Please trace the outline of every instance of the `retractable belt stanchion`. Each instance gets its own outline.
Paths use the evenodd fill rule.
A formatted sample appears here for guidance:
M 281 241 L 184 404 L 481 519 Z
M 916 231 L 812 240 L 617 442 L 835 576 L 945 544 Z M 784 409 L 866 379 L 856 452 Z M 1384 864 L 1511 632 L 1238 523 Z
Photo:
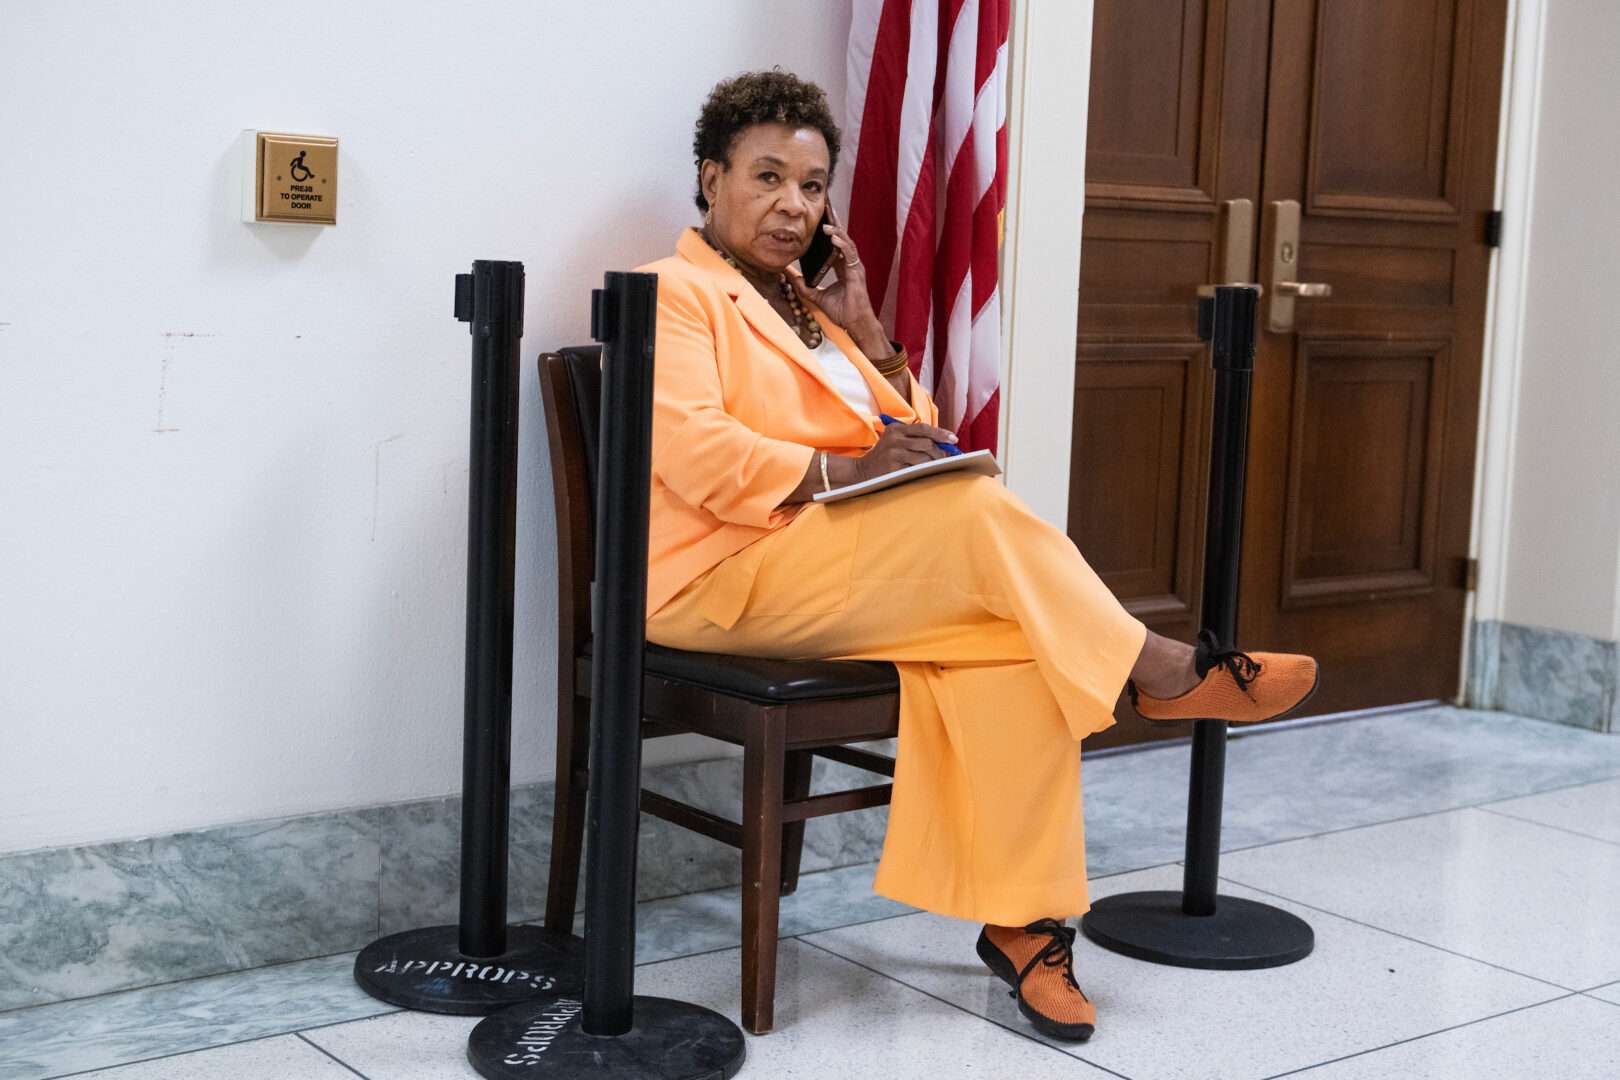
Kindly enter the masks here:
M 356 981 L 372 996 L 406 1008 L 439 1013 L 477 1015 L 553 992 L 578 991 L 583 947 L 579 939 L 565 933 L 506 924 L 511 734 L 519 364 L 524 288 L 522 263 L 478 260 L 470 273 L 456 276 L 455 317 L 471 324 L 472 381 L 462 827 L 459 924 L 406 931 L 382 938 L 359 952 L 354 969 Z
M 593 337 L 604 343 L 597 510 L 590 747 L 586 850 L 586 945 L 584 995 L 560 993 L 502 1010 L 476 1025 L 469 1039 L 468 1056 L 478 1073 L 493 1080 L 517 1077 L 611 1077 L 615 1080 L 710 1080 L 733 1077 L 742 1066 L 746 1047 L 739 1027 L 711 1009 L 668 999 L 633 995 L 637 835 L 639 808 L 643 665 L 645 634 L 656 274 L 607 273 L 604 288 L 593 293 Z
M 1312 950 L 1315 938 L 1308 923 L 1278 908 L 1239 897 L 1217 895 L 1227 723 L 1201 719 L 1194 726 L 1183 890 L 1117 894 L 1097 901 L 1081 921 L 1085 936 L 1102 947 L 1135 958 L 1182 967 L 1235 970 L 1281 966 L 1305 958 Z M 1252 287 L 1222 286 L 1199 306 L 1200 336 L 1211 341 L 1215 389 L 1207 521 L 1202 627 L 1214 631 L 1224 645 L 1235 641 L 1243 498 L 1258 291 Z

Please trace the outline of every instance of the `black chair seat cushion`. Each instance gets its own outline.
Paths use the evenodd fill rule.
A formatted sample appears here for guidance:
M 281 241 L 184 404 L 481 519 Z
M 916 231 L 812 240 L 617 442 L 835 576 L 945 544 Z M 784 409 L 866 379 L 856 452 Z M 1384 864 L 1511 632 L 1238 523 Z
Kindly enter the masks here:
M 645 654 L 645 672 L 674 681 L 765 704 L 868 697 L 899 693 L 898 677 L 894 666 L 888 662 L 821 660 L 782 660 L 687 651 L 647 644 Z M 588 641 L 582 651 L 584 659 L 589 660 L 592 646 Z

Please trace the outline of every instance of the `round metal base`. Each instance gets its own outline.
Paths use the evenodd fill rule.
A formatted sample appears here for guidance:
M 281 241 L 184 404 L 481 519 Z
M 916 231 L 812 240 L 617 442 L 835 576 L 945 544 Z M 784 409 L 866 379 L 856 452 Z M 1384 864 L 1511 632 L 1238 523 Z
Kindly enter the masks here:
M 1149 891 L 1115 895 L 1096 901 L 1080 923 L 1086 937 L 1102 947 L 1130 957 L 1172 966 L 1221 970 L 1256 969 L 1283 966 L 1305 958 L 1314 948 L 1314 934 L 1309 924 L 1280 908 L 1238 897 L 1219 895 L 1215 914 L 1203 917 L 1183 914 L 1181 891 Z
M 560 994 L 577 993 L 583 984 L 583 940 L 568 934 L 529 926 L 509 926 L 506 933 L 507 951 L 496 957 L 468 957 L 459 952 L 459 931 L 457 926 L 441 926 L 403 932 L 380 939 L 359 952 L 353 972 L 359 986 L 377 999 L 412 1010 L 458 1015 L 484 1015 L 517 1003 Z
M 468 1058 L 478 1074 L 490 1079 L 557 1077 L 623 1080 L 730 1080 L 742 1067 L 746 1052 L 743 1034 L 736 1024 L 708 1008 L 663 998 L 640 996 L 633 998 L 633 1025 L 627 1033 L 615 1037 L 589 1035 L 582 1030 L 583 995 L 550 995 L 545 1002 L 521 1004 L 490 1016 L 474 1027 L 468 1042 Z

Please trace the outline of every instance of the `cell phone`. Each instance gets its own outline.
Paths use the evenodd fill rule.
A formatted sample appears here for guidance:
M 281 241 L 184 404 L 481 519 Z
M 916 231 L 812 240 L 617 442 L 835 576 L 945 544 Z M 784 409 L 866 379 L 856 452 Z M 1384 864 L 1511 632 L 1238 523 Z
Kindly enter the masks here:
M 820 221 L 816 227 L 812 241 L 807 250 L 799 259 L 800 268 L 806 283 L 813 287 L 819 284 L 819 280 L 824 274 L 837 251 L 830 236 L 822 226 L 834 223 L 833 211 L 829 202 Z

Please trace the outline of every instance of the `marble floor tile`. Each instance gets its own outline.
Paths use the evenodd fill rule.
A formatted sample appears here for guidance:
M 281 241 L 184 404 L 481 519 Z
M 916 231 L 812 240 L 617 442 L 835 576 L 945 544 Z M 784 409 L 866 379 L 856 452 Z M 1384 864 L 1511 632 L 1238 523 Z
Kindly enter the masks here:
M 286 1033 L 310 1026 L 395 1011 L 363 993 L 352 979 L 353 953 L 0 1013 L 0 1080 L 34 1080 Z
M 1278 903 L 1307 919 L 1316 931 L 1316 951 L 1298 964 L 1264 971 L 1213 972 L 1155 966 L 1107 952 L 1080 937 L 1076 943 L 1077 975 L 1099 1009 L 1098 1031 L 1088 1043 L 1061 1047 L 1086 1061 L 1132 1078 L 1206 1080 L 1265 1077 L 1559 996 L 1557 988 L 1341 919 Z M 973 952 L 978 926 L 925 913 L 810 936 L 804 939 L 1018 1032 L 1031 1032 L 1003 984 L 988 974 Z M 1180 870 L 1169 867 L 1114 877 L 1095 884 L 1093 894 L 1179 887 Z M 1223 884 L 1224 892 L 1256 898 L 1254 891 Z
M 481 1018 L 401 1012 L 390 1015 L 306 1031 L 303 1037 L 371 1080 L 479 1080 L 479 1074 L 469 1065 L 466 1052 L 468 1036 Z
M 1591 996 L 1610 1003 L 1620 1005 L 1620 981 L 1586 992 Z
M 733 847 L 649 815 L 642 816 L 639 842 L 638 898 L 646 900 L 736 885 L 741 879 L 740 853 Z M 812 819 L 806 825 L 801 869 L 811 872 L 874 861 L 880 855 L 887 821 L 886 806 Z M 648 769 L 643 782 L 649 789 L 736 822 L 742 805 L 742 761 L 739 755 L 708 761 Z M 871 785 L 881 777 L 819 757 L 813 764 L 812 793 L 821 794 Z M 892 746 L 881 744 L 862 744 L 880 753 L 893 754 Z
M 1616 896 L 1620 894 L 1620 846 L 1502 815 L 1470 809 L 1342 832 L 1223 856 L 1221 871 L 1225 878 L 1577 991 L 1620 978 L 1620 935 L 1615 932 Z
M 1526 1080 L 1530 1078 L 1556 1078 L 1560 1080 L 1609 1080 L 1620 1075 L 1620 1012 L 1613 1006 L 1576 995 L 1297 1073 L 1301 1080 Z
M 353 953 L 0 1013 L 0 1080 L 28 1080 L 198 1049 L 395 1011 L 361 992 L 352 980 Z M 740 889 L 732 888 L 638 904 L 637 963 L 645 963 L 737 946 L 740 940 Z M 782 901 L 781 932 L 784 937 L 908 913 L 914 910 L 871 893 L 873 864 L 803 875 L 797 892 Z
M 741 935 L 741 888 L 734 887 L 646 902 L 637 906 L 636 963 L 643 964 L 740 945 Z M 916 910 L 871 892 L 875 863 L 801 875 L 798 891 L 780 902 L 779 933 L 782 938 L 909 913 Z M 584 934 L 583 914 L 576 917 L 575 933 Z
M 746 1075 L 794 1080 L 832 1076 L 901 1078 L 923 1080 L 945 1077 L 1100 1079 L 1107 1075 L 1020 1034 L 1009 1032 L 877 973 L 796 940 L 783 943 L 779 958 L 774 1032 L 764 1037 L 749 1037 Z M 638 972 L 638 992 L 692 1001 L 736 1019 L 740 1011 L 740 986 L 735 976 L 739 957 L 733 951 L 651 965 Z
M 1230 743 L 1223 871 L 1238 881 L 1573 989 L 1589 989 L 1589 1000 L 1620 1005 L 1620 938 L 1606 933 L 1620 876 L 1620 738 L 1499 714 L 1436 707 L 1309 728 L 1248 734 Z M 353 986 L 349 954 L 0 1013 L 0 1080 L 55 1076 L 378 1016 L 391 1011 Z M 1096 895 L 1139 885 L 1145 876 L 1107 877 L 1182 858 L 1188 750 L 1172 747 L 1085 760 L 1089 863 Z M 92 861 L 72 870 L 95 888 L 67 899 L 116 933 L 109 945 L 85 938 L 86 957 L 127 956 L 133 970 L 155 949 L 209 950 L 207 963 L 243 963 L 209 935 L 186 937 L 199 912 L 218 923 L 213 885 L 173 928 L 140 938 L 117 937 L 119 910 L 181 910 L 168 861 L 203 879 L 253 884 L 266 866 L 307 884 L 303 863 L 280 851 L 290 833 L 253 834 L 265 855 L 245 871 L 204 846 L 175 851 L 173 860 Z M 870 892 L 874 863 L 804 874 L 797 894 L 782 901 L 782 935 L 807 935 L 838 952 L 833 939 L 887 941 L 899 929 L 952 943 L 933 963 L 986 999 L 955 1004 L 990 1015 L 1019 1039 L 1027 1029 L 1004 995 L 992 996 L 971 947 L 976 928 L 918 913 Z M 453 920 L 454 835 L 437 813 L 379 821 L 384 921 Z M 647 902 L 638 907 L 637 962 L 648 964 L 715 950 L 715 992 L 737 993 L 741 890 L 734 886 Z M 1167 970 L 1121 961 L 1086 944 L 1082 970 L 1103 997 L 1103 1027 L 1081 1057 L 1138 1078 L 1149 1076 L 1098 1057 L 1095 1050 L 1164 1039 L 1137 1022 L 1138 1003 L 1120 994 L 1139 984 L 1150 1001 Z M 1391 941 L 1449 964 L 1431 977 L 1427 1001 L 1397 1023 L 1428 1030 L 1487 1014 L 1472 1003 L 1477 964 L 1361 927 L 1371 957 L 1383 956 Z M 1321 1034 L 1330 1008 L 1306 994 L 1298 1007 L 1310 1032 L 1307 1045 L 1373 1046 L 1354 1025 L 1363 1017 L 1381 1028 L 1389 994 L 1339 1002 L 1340 1031 Z M 58 902 L 44 868 L 13 881 L 0 874 L 0 946 L 18 904 Z M 1342 920 L 1307 912 L 1353 955 L 1343 993 L 1394 974 L 1358 959 Z M 0 992 L 67 991 L 69 984 L 27 979 L 15 949 L 0 951 Z M 1487 980 L 1480 1000 L 1507 1008 L 1558 994 L 1549 985 L 1514 994 Z M 1290 1041 L 1256 1029 L 1235 1059 L 1287 1049 Z M 857 828 L 806 863 L 848 856 L 873 838 Z M 1196 1062 L 1220 1046 L 1171 1041 L 1165 1059 Z M 539 842 L 513 856 L 544 876 Z M 271 934 L 327 932 L 283 925 L 266 919 Z M 1401 953 L 1395 966 L 1403 980 L 1418 966 Z M 1102 978 L 1112 962 L 1139 973 Z M 540 833 L 547 806 L 528 807 Z M 814 1062 L 818 1051 L 806 1042 L 795 1053 Z M 432 853 L 427 860 L 401 860 L 400 851 Z M 24 964 L 54 980 L 57 967 Z M 1067 1068 L 1084 1066 L 1040 1046 Z M 518 897 L 512 914 L 538 909 Z M 96 920 L 80 918 L 61 925 L 90 928 Z M 1403 981 L 1394 1001 L 1416 995 Z M 1172 866 L 1153 880 L 1180 880 Z M 1154 1003 L 1148 1016 L 1174 1016 Z M 1258 996 L 1251 1014 L 1268 1015 Z
M 1086 870 L 1092 878 L 1172 862 L 1184 855 L 1189 751 L 1187 747 L 1165 747 L 1099 757 L 1081 756 L 1086 842 Z
M 1026 1077 L 1032 1080 L 1103 1080 L 1105 1073 L 819 949 L 792 940 L 783 944 L 779 960 L 775 1031 L 764 1037 L 748 1036 L 743 1076 L 788 1080 L 834 1076 L 930 1080 L 939 1077 Z M 465 1042 L 476 1020 L 402 1014 L 306 1032 L 308 1038 L 372 1080 L 434 1080 L 476 1076 L 465 1060 Z M 738 949 L 652 964 L 637 970 L 637 993 L 674 998 L 709 1007 L 735 1020 L 739 1014 Z
M 1238 732 L 1228 745 L 1222 849 L 1231 850 L 1561 788 L 1569 785 L 1620 777 L 1620 739 L 1532 719 L 1446 706 L 1405 711 L 1283 731 Z M 1186 745 L 1083 759 L 1089 872 L 1094 877 L 1166 863 L 1183 858 L 1189 749 Z
M 95 1073 L 96 1080 L 295 1080 L 355 1080 L 353 1072 L 296 1035 L 286 1035 L 136 1063 Z
M 876 862 L 800 876 L 799 888 L 794 895 L 781 899 L 780 932 L 783 937 L 796 936 L 841 926 L 863 923 L 913 913 L 916 909 L 874 893 L 872 887 L 876 869 Z M 740 936 L 740 889 L 727 893 L 737 897 L 738 932 Z
M 1485 804 L 1481 809 L 1560 828 L 1613 843 L 1620 843 L 1620 779 L 1569 788 L 1521 798 Z

